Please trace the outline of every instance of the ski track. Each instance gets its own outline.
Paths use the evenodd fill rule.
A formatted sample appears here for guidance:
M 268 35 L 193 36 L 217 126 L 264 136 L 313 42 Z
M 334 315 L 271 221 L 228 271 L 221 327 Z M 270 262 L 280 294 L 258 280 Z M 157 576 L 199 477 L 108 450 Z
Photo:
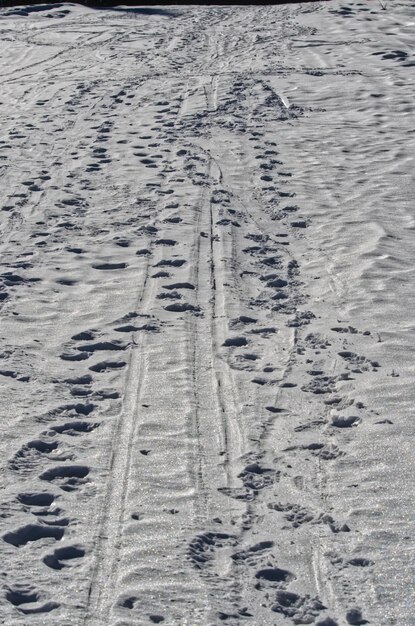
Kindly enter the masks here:
M 127 626 L 150 624 L 290 626 L 415 625 L 411 591 L 414 577 L 412 484 L 413 334 L 413 157 L 413 27 L 411 2 L 362 3 L 333 1 L 281 6 L 174 6 L 155 9 L 94 10 L 70 4 L 1 9 L 0 120 L 1 242 L 0 303 L 2 319 L 0 377 L 2 385 L 0 540 L 2 557 L 0 623 L 8 625 Z

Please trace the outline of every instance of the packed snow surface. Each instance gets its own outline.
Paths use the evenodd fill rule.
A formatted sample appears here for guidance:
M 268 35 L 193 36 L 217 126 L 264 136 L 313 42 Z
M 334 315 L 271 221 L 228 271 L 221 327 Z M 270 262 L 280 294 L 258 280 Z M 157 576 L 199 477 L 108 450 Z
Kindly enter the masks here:
M 1 421 L 0 622 L 9 626 L 251 625 L 406 626 L 415 625 L 414 392 L 415 321 L 414 168 L 414 1 L 353 2 L 336 0 L 283 6 L 173 6 L 95 10 L 71 4 L 10 8 L 0 10 Z

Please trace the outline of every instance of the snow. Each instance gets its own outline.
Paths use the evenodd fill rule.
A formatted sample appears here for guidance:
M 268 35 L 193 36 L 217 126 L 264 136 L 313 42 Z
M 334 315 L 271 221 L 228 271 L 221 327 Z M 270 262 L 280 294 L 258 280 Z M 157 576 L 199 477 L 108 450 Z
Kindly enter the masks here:
M 2 567 L 0 622 L 12 626 L 125 626 L 146 624 L 292 626 L 415 625 L 412 590 L 415 573 L 413 484 L 414 262 L 413 1 L 377 2 L 331 1 L 272 6 L 173 6 L 95 10 L 73 4 L 4 8 L 0 11 L 1 345 L 2 418 L 0 427 L 1 491 L 0 540 Z

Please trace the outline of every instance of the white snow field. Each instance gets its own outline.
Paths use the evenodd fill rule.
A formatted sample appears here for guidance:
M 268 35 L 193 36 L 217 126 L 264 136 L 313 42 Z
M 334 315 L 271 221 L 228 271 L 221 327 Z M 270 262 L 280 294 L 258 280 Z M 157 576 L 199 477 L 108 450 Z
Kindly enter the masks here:
M 184 626 L 415 625 L 414 475 L 415 237 L 414 178 L 415 3 L 408 1 L 335 1 L 275 6 L 173 6 L 95 10 L 72 4 L 3 8 L 0 12 L 1 406 L 0 623 L 9 626 L 126 626 L 156 624 Z

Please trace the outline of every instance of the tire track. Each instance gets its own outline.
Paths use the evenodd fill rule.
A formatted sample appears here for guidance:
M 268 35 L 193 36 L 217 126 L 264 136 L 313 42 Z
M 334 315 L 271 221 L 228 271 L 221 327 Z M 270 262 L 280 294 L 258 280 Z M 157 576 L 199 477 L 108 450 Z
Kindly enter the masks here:
M 87 625 L 101 625 L 105 616 L 109 614 L 113 599 L 114 584 L 117 569 L 121 535 L 125 516 L 125 506 L 130 469 L 132 447 L 135 441 L 138 424 L 137 416 L 144 370 L 145 334 L 141 334 L 131 350 L 125 386 L 123 406 L 112 439 L 115 442 L 107 469 L 107 485 L 101 508 L 99 528 L 95 550 L 95 567 L 92 574 L 88 594 L 87 606 L 83 623 Z M 147 310 L 149 263 L 147 262 L 146 271 L 141 292 L 136 300 L 136 308 Z

